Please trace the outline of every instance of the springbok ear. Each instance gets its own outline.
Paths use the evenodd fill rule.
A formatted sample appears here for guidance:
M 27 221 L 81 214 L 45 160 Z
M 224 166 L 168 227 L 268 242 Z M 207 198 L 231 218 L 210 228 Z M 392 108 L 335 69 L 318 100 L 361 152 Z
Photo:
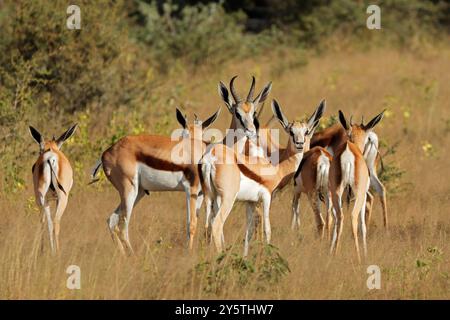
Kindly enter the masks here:
M 232 112 L 232 103 L 230 95 L 228 90 L 224 83 L 221 81 L 220 81 L 218 86 L 218 90 L 219 94 L 227 107 L 227 108 L 231 114 Z
M 44 149 L 44 140 L 42 136 L 34 127 L 30 126 L 29 125 L 29 130 L 31 135 L 35 141 L 39 144 L 40 148 L 40 151 L 43 151 Z
M 349 130 L 350 128 L 348 124 L 342 111 L 340 109 L 339 111 L 339 120 L 342 126 L 343 126 L 345 130 Z
M 255 112 L 255 118 L 258 119 L 259 119 L 264 109 L 265 105 L 265 103 L 262 103 L 261 107 L 256 111 Z
M 258 95 L 253 101 L 254 104 L 256 105 L 265 101 L 269 94 L 271 90 L 272 84 L 272 82 L 269 82 L 262 90 Z
M 202 123 L 202 129 L 204 129 L 210 126 L 217 118 L 220 113 L 221 109 L 219 106 L 219 109 L 209 118 Z
M 288 120 L 287 119 L 281 110 L 281 108 L 276 100 L 274 99 L 272 102 L 272 111 L 275 116 L 279 121 L 283 128 L 286 130 L 289 124 Z
M 187 121 L 186 116 L 182 114 L 180 110 L 177 107 L 176 110 L 176 114 L 177 120 L 182 127 L 185 128 L 187 127 Z
M 318 119 L 317 121 L 312 124 L 312 127 L 309 127 L 308 131 L 307 135 L 308 133 L 308 136 L 312 137 L 314 133 L 320 122 Z
M 323 115 L 326 108 L 326 103 L 324 98 L 320 103 L 319 105 L 311 116 L 308 120 L 308 124 L 309 132 L 313 131 L 314 127 L 317 127 L 318 123 L 320 119 Z
M 376 126 L 381 120 L 383 117 L 386 110 L 386 109 L 372 119 L 368 124 L 363 126 L 364 131 L 365 130 L 369 130 Z
M 65 132 L 56 140 L 59 149 L 60 147 L 61 149 L 62 144 L 71 137 L 74 133 L 77 127 L 77 124 L 75 124 L 71 127 Z

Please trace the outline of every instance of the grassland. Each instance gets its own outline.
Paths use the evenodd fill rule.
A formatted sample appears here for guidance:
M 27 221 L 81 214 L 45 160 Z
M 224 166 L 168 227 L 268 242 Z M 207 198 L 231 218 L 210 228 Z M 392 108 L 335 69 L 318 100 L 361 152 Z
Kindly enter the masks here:
M 219 80 L 228 80 L 233 74 L 239 74 L 238 86 L 247 89 L 250 75 L 257 75 L 258 87 L 270 79 L 274 82 L 271 97 L 279 101 L 289 118 L 299 118 L 310 112 L 323 97 L 327 99 L 327 116 L 334 115 L 339 108 L 359 119 L 362 114 L 368 119 L 384 108 L 388 109 L 386 116 L 377 128 L 378 135 L 389 146 L 399 143 L 396 152 L 385 157 L 385 162 L 396 166 L 406 173 L 392 187 L 388 199 L 390 227 L 387 231 L 382 227 L 381 208 L 377 200 L 369 235 L 369 257 L 360 266 L 357 262 L 347 219 L 340 256 L 332 257 L 328 255 L 328 243 L 319 240 L 316 235 L 312 213 L 306 202 L 302 201 L 302 226 L 299 233 L 290 230 L 290 208 L 292 189 L 288 187 L 274 199 L 271 212 L 272 239 L 280 254 L 288 263 L 290 271 L 280 273 L 264 264 L 268 260 L 259 256 L 262 246 L 255 242 L 250 251 L 259 255 L 250 267 L 232 255 L 227 255 L 222 262 L 228 269 L 216 272 L 216 254 L 202 239 L 204 217 L 202 213 L 196 250 L 191 254 L 185 247 L 185 202 L 183 193 L 155 193 L 143 199 L 135 209 L 130 226 L 130 236 L 136 255 L 124 258 L 114 247 L 106 227 L 106 219 L 118 203 L 118 195 L 107 182 L 87 187 L 89 163 L 75 183 L 62 223 L 61 238 L 62 251 L 57 257 L 50 254 L 45 232 L 44 250 L 40 251 L 41 237 L 40 215 L 33 204 L 31 172 L 21 193 L 0 198 L 0 299 L 160 299 L 236 298 L 311 299 L 450 299 L 450 215 L 449 151 L 450 139 L 450 48 L 442 45 L 438 48 L 430 47 L 415 52 L 392 49 L 351 50 L 343 48 L 318 56 L 309 53 L 307 66 L 295 67 L 298 57 L 268 54 L 266 58 L 249 59 L 230 65 L 211 74 L 200 69 L 194 76 L 183 72 L 167 87 L 183 82 L 185 86 L 178 99 L 185 102 L 187 113 L 207 117 L 221 104 L 216 89 Z M 225 226 L 225 236 L 231 252 L 241 253 L 244 230 L 245 208 L 238 203 Z M 66 267 L 74 264 L 81 267 L 81 290 L 66 289 Z M 368 290 L 366 267 L 372 264 L 378 265 L 382 270 L 381 290 Z M 229 125 L 230 117 L 223 108 L 216 127 L 224 129 Z M 158 117 L 157 109 L 153 118 L 141 120 L 151 132 Z M 37 149 L 23 155 L 32 166 Z M 293 64 L 283 73 L 277 72 L 284 62 Z M 69 143 L 64 150 L 70 158 L 71 148 Z M 267 107 L 262 118 L 269 118 L 270 112 Z M 383 145 L 382 154 L 388 149 Z

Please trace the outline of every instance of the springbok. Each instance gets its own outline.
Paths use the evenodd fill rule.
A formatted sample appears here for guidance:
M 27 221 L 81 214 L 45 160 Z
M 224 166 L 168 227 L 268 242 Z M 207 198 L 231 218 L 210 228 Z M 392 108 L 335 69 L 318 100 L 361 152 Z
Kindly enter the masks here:
M 329 171 L 332 158 L 331 154 L 324 148 L 316 146 L 312 148 L 304 154 L 303 158 L 294 176 L 294 195 L 292 203 L 292 218 L 291 229 L 300 228 L 300 206 L 299 201 L 302 193 L 306 194 L 312 209 L 315 215 L 316 223 L 319 235 L 322 237 L 324 236 L 324 226 L 326 227 L 327 235 L 329 237 L 331 222 L 332 206 L 331 195 L 329 191 Z M 321 212 L 321 202 L 325 203 L 326 215 L 326 221 L 324 221 Z
M 129 240 L 128 228 L 133 208 L 145 194 L 155 191 L 182 191 L 186 192 L 187 231 L 188 247 L 192 249 L 196 228 L 197 214 L 203 200 L 198 172 L 198 162 L 205 150 L 206 144 L 202 138 L 203 131 L 215 121 L 219 113 L 220 109 L 205 121 L 195 120 L 193 125 L 188 125 L 186 117 L 177 108 L 176 113 L 177 119 L 183 128 L 182 138 L 177 141 L 168 136 L 150 135 L 125 136 L 109 148 L 102 154 L 101 161 L 94 169 L 92 176 L 94 180 L 99 167 L 102 166 L 106 176 L 119 193 L 120 197 L 120 204 L 107 220 L 108 226 L 113 240 L 118 246 L 121 252 L 125 254 L 124 245 L 129 254 L 134 252 Z
M 232 149 L 222 144 L 215 145 L 205 154 L 200 162 L 202 186 L 206 197 L 213 199 L 216 204 L 214 218 L 212 225 L 212 236 L 217 250 L 222 252 L 224 245 L 223 226 L 236 200 L 247 202 L 247 222 L 244 251 L 244 256 L 248 255 L 248 246 L 253 233 L 253 217 L 254 207 L 257 202 L 262 201 L 263 207 L 264 227 L 266 242 L 270 244 L 271 236 L 271 230 L 269 214 L 271 202 L 274 193 L 282 188 L 290 181 L 302 158 L 304 149 L 309 149 L 309 141 L 325 109 L 324 103 L 320 104 L 307 123 L 294 122 L 290 123 L 282 112 L 278 103 L 274 100 L 272 104 L 272 109 L 284 129 L 289 135 L 288 145 L 286 149 L 290 156 L 275 165 L 266 159 L 259 157 L 251 157 L 237 153 Z
M 42 135 L 32 126 L 28 127 L 32 137 L 39 145 L 39 154 L 38 158 L 32 167 L 33 180 L 35 199 L 37 205 L 43 213 L 42 220 L 43 224 L 47 220 L 50 244 L 52 253 L 58 252 L 60 248 L 59 240 L 60 228 L 60 221 L 67 205 L 69 193 L 73 184 L 73 172 L 69 161 L 61 150 L 63 143 L 73 135 L 77 127 L 76 123 L 65 132 L 57 139 L 53 138 L 52 140 L 45 141 Z M 54 197 L 56 196 L 57 202 L 55 215 L 52 220 L 49 203 L 50 198 L 48 192 L 50 188 Z
M 386 229 L 388 226 L 388 217 L 386 197 L 386 189 L 378 177 L 377 172 L 377 164 L 379 160 L 378 137 L 376 133 L 372 131 L 370 131 L 365 142 L 363 154 L 370 172 L 370 186 L 379 196 L 382 206 L 384 225 Z M 327 149 L 331 155 L 335 154 L 337 147 L 347 140 L 348 138 L 344 129 L 339 123 L 314 134 L 311 141 L 311 147 L 319 146 Z M 366 222 L 369 223 L 371 212 L 373 197 L 369 191 L 368 195 L 368 199 L 366 217 L 367 217 Z M 363 128 L 366 127 L 362 118 L 361 124 L 359 126 Z M 352 127 L 353 123 L 350 124 Z
M 331 252 L 338 252 L 344 217 L 342 209 L 342 195 L 345 189 L 350 189 L 355 197 L 355 203 L 351 213 L 352 231 L 358 260 L 360 261 L 360 254 L 358 236 L 358 216 L 360 216 L 364 256 L 366 256 L 367 250 L 365 212 L 365 208 L 367 193 L 370 185 L 369 170 L 363 155 L 364 147 L 367 141 L 368 134 L 383 117 L 383 112 L 378 115 L 365 126 L 352 124 L 350 126 L 341 110 L 339 112 L 339 120 L 348 138 L 336 147 L 331 164 L 329 174 L 330 190 L 335 214 L 335 218 L 333 234 L 331 246 Z
M 231 97 L 226 86 L 220 80 L 218 88 L 219 94 L 232 116 L 231 124 L 222 142 L 239 153 L 249 153 L 249 139 L 255 139 L 259 128 L 258 118 L 256 117 L 258 110 L 258 105 L 264 103 L 271 90 L 272 84 L 271 82 L 267 83 L 256 97 L 253 98 L 255 90 L 255 78 L 253 75 L 251 85 L 249 91 L 245 100 L 242 99 L 237 92 L 234 86 L 234 82 L 237 77 L 235 75 L 230 82 L 230 87 Z
M 268 82 L 263 88 L 258 95 L 254 98 L 255 88 L 255 78 L 253 75 L 249 91 L 245 100 L 240 97 L 235 88 L 234 83 L 237 76 L 233 76 L 229 82 L 230 92 L 221 80 L 218 86 L 218 91 L 229 112 L 232 116 L 232 120 L 224 138 L 220 143 L 234 149 L 236 153 L 263 157 L 263 150 L 257 146 L 255 142 L 259 128 L 259 124 L 257 116 L 262 110 L 258 110 L 258 105 L 264 103 L 271 90 L 272 83 Z M 209 240 L 210 236 L 211 216 L 211 211 L 213 204 L 212 199 L 207 196 L 205 198 L 206 211 L 205 230 L 206 239 Z M 211 148 L 215 145 L 213 144 L 208 148 Z

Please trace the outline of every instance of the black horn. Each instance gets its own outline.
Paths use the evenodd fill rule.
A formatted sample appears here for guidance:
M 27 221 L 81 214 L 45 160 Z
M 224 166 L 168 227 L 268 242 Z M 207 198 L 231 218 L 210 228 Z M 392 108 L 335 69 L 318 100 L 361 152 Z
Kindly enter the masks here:
M 233 97 L 236 103 L 237 103 L 241 102 L 241 98 L 239 96 L 236 92 L 234 86 L 234 82 L 237 77 L 237 75 L 233 77 L 230 82 L 230 90 Z
M 255 89 L 255 78 L 256 77 L 252 76 L 252 81 L 248 95 L 246 101 L 249 102 L 254 102 L 252 101 Z

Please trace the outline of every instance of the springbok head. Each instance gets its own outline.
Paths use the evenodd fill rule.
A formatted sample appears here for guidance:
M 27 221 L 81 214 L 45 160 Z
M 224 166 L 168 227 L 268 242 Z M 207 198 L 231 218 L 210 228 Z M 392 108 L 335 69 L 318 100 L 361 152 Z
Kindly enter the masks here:
M 75 124 L 66 131 L 57 139 L 54 137 L 50 140 L 45 141 L 41 133 L 33 127 L 29 125 L 29 130 L 31 135 L 36 142 L 38 143 L 39 147 L 40 154 L 42 154 L 50 150 L 60 150 L 64 142 L 70 138 L 74 133 L 77 127 L 77 124 Z
M 237 92 L 233 83 L 238 76 L 234 76 L 230 82 L 230 95 L 228 90 L 224 83 L 220 81 L 218 88 L 219 93 L 223 100 L 227 108 L 232 115 L 232 128 L 237 130 L 241 129 L 249 137 L 255 137 L 259 127 L 259 123 L 257 117 L 258 106 L 265 101 L 271 89 L 272 83 L 270 82 L 266 85 L 256 97 L 254 97 L 255 89 L 255 78 L 253 75 L 251 85 L 247 96 L 244 100 Z
M 309 150 L 310 146 L 310 141 L 313 134 L 319 123 L 319 121 L 322 116 L 324 112 L 326 107 L 325 100 L 322 100 L 319 105 L 314 112 L 309 118 L 307 122 L 303 122 L 297 121 L 289 122 L 285 115 L 283 113 L 280 106 L 276 100 L 272 100 L 272 110 L 275 116 L 279 121 L 284 130 L 289 134 L 289 140 L 288 147 L 290 147 L 292 152 L 298 153 L 299 152 L 305 152 Z
M 348 137 L 350 141 L 356 144 L 363 153 L 364 147 L 365 146 L 369 135 L 368 135 L 376 125 L 380 122 L 384 115 L 385 109 L 366 124 L 364 124 L 364 118 L 362 118 L 360 124 L 354 124 L 352 121 L 352 117 L 350 117 L 350 121 L 347 121 L 345 117 L 343 112 L 339 109 L 339 120 L 341 124 L 346 131 Z
M 187 116 L 182 113 L 177 107 L 176 109 L 176 114 L 177 120 L 182 127 L 183 127 L 183 131 L 182 135 L 184 138 L 188 138 L 198 140 L 202 140 L 203 136 L 203 131 L 211 125 L 217 118 L 220 112 L 221 108 L 220 108 L 210 117 L 204 121 L 200 120 L 195 113 L 194 118 L 193 124 L 188 124 Z

